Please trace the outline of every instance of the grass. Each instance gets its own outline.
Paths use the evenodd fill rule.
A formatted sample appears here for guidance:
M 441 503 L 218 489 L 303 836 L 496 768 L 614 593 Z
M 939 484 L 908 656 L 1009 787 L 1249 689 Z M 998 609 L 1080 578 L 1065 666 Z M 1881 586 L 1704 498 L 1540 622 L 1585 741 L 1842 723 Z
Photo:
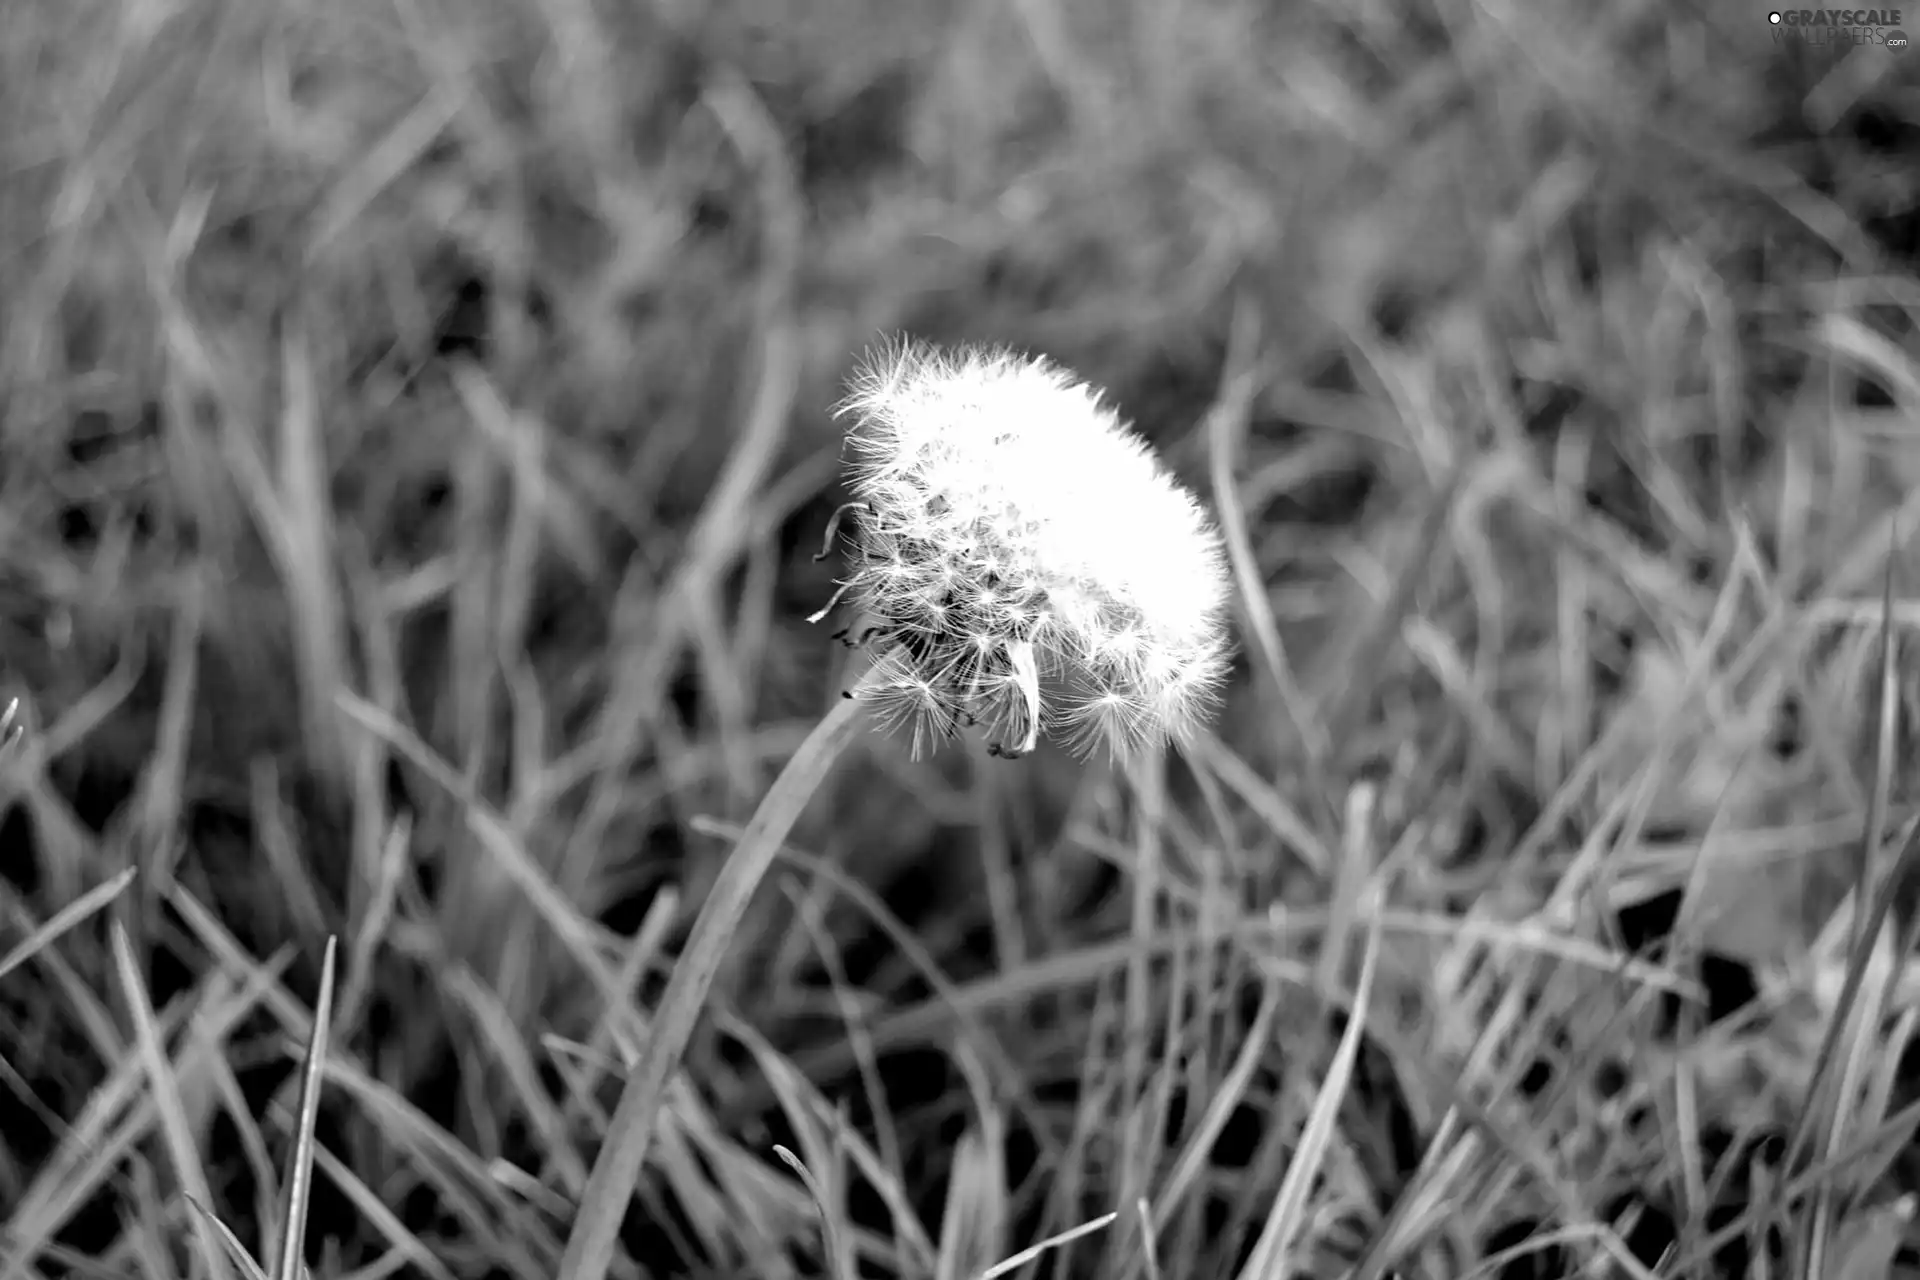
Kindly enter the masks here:
M 421 0 L 9 4 L 0 91 L 0 552 L 0 862 L 0 1277 L 376 1277 L 819 1276 L 1882 1276 L 1914 1273 L 1915 1142 L 1916 607 L 1910 595 L 1920 403 L 1920 108 L 1900 49 L 1779 44 L 1762 11 L 1706 4 L 880 3 L 762 6 Z M 1219 515 L 1232 557 L 1241 658 L 1223 716 L 1192 750 L 1136 775 L 1041 752 L 1016 765 L 957 750 L 925 763 L 868 734 L 797 794 L 775 784 L 859 667 L 807 619 L 834 589 L 814 554 L 841 494 L 831 402 L 861 347 L 886 331 L 1028 346 L 1101 383 Z M 774 858 L 736 929 L 688 931 L 740 847 Z

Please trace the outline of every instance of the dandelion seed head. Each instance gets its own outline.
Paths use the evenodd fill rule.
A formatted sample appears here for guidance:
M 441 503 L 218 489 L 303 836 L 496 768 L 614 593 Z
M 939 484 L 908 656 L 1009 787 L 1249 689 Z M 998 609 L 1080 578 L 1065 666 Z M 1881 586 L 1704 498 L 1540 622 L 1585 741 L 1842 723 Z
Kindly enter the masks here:
M 848 438 L 852 489 L 860 502 L 848 588 L 853 604 L 915 640 L 887 657 L 883 714 L 918 722 L 948 714 L 988 725 L 1004 755 L 1030 750 L 1040 732 L 1056 733 L 1083 754 L 1104 744 L 1117 755 L 1187 737 L 1208 713 L 1225 672 L 1227 580 L 1219 536 L 1202 508 L 1093 388 L 1052 362 L 997 349 L 940 350 L 901 342 L 874 352 L 854 377 L 838 413 L 852 420 Z M 915 748 L 932 734 L 914 730 Z

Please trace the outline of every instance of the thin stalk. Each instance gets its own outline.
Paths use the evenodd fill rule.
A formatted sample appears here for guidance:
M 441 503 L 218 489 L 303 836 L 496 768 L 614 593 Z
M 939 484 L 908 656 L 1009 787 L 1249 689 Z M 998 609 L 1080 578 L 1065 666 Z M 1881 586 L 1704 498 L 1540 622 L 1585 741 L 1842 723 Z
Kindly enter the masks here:
M 679 1065 L 720 966 L 754 894 L 795 822 L 862 724 L 860 699 L 870 676 L 834 706 L 808 736 L 768 791 L 726 862 L 699 913 L 626 1084 L 582 1196 L 580 1209 L 558 1270 L 559 1280 L 603 1280 L 611 1264 L 619 1228 L 641 1171 L 669 1083 Z

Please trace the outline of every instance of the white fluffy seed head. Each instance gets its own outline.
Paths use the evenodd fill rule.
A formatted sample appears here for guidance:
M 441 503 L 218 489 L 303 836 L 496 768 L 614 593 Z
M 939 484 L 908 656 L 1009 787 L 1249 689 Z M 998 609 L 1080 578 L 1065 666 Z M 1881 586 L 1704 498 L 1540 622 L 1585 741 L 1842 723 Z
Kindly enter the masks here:
M 869 353 L 837 412 L 850 419 L 851 482 L 858 513 L 847 593 L 872 624 L 882 651 L 874 697 L 881 718 L 910 728 L 916 752 L 962 725 L 987 724 L 999 754 L 1023 755 L 1045 731 L 1086 755 L 1102 746 L 1119 757 L 1189 736 L 1215 703 L 1227 664 L 1225 562 L 1218 534 L 1195 498 L 1174 480 L 1093 388 L 1051 362 L 1001 349 L 939 350 L 902 342 Z

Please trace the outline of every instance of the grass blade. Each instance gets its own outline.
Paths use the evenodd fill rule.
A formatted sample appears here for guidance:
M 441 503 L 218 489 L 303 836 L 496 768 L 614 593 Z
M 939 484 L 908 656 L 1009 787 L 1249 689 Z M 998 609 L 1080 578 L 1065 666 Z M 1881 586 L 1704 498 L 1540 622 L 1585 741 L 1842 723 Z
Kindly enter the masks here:
M 1370 914 L 1361 971 L 1345 1030 L 1321 1087 L 1254 1253 L 1240 1274 L 1246 1280 L 1290 1274 L 1285 1263 L 1293 1241 L 1305 1219 L 1308 1199 L 1333 1136 L 1339 1108 L 1350 1083 L 1366 1023 L 1366 1013 L 1373 985 L 1382 934 L 1377 910 Z
M 289 1159 L 279 1237 L 279 1246 L 270 1280 L 300 1280 L 308 1205 L 311 1190 L 315 1127 L 324 1067 L 326 1061 L 334 992 L 337 938 L 328 937 L 313 1020 L 313 1030 L 302 1071 L 294 1145 Z
M 15 697 L 9 699 L 4 711 L 0 711 L 0 759 L 4 759 L 5 755 L 24 737 L 24 726 L 18 719 L 19 699 Z
M 1110 1212 L 1102 1216 L 1055 1235 L 1015 1254 L 981 1273 L 979 1280 L 994 1280 L 1019 1268 L 1049 1251 L 1107 1227 L 1119 1217 L 1118 1212 Z
M 190 1196 L 189 1201 L 192 1207 L 209 1225 L 223 1246 L 228 1257 L 242 1273 L 245 1280 L 268 1280 L 258 1264 L 242 1243 L 209 1206 Z
M 162 1135 L 182 1191 L 204 1204 L 212 1204 L 212 1197 L 192 1127 L 173 1067 L 167 1056 L 162 1033 L 138 969 L 126 928 L 116 920 L 109 931 L 114 963 L 134 1025 L 137 1052 L 143 1060 Z M 225 1254 L 205 1222 L 196 1214 L 192 1219 L 192 1232 L 208 1276 L 215 1280 L 231 1280 Z
M 71 902 L 0 958 L 0 980 L 4 978 L 16 968 L 113 901 L 136 876 L 137 868 L 128 867 Z

